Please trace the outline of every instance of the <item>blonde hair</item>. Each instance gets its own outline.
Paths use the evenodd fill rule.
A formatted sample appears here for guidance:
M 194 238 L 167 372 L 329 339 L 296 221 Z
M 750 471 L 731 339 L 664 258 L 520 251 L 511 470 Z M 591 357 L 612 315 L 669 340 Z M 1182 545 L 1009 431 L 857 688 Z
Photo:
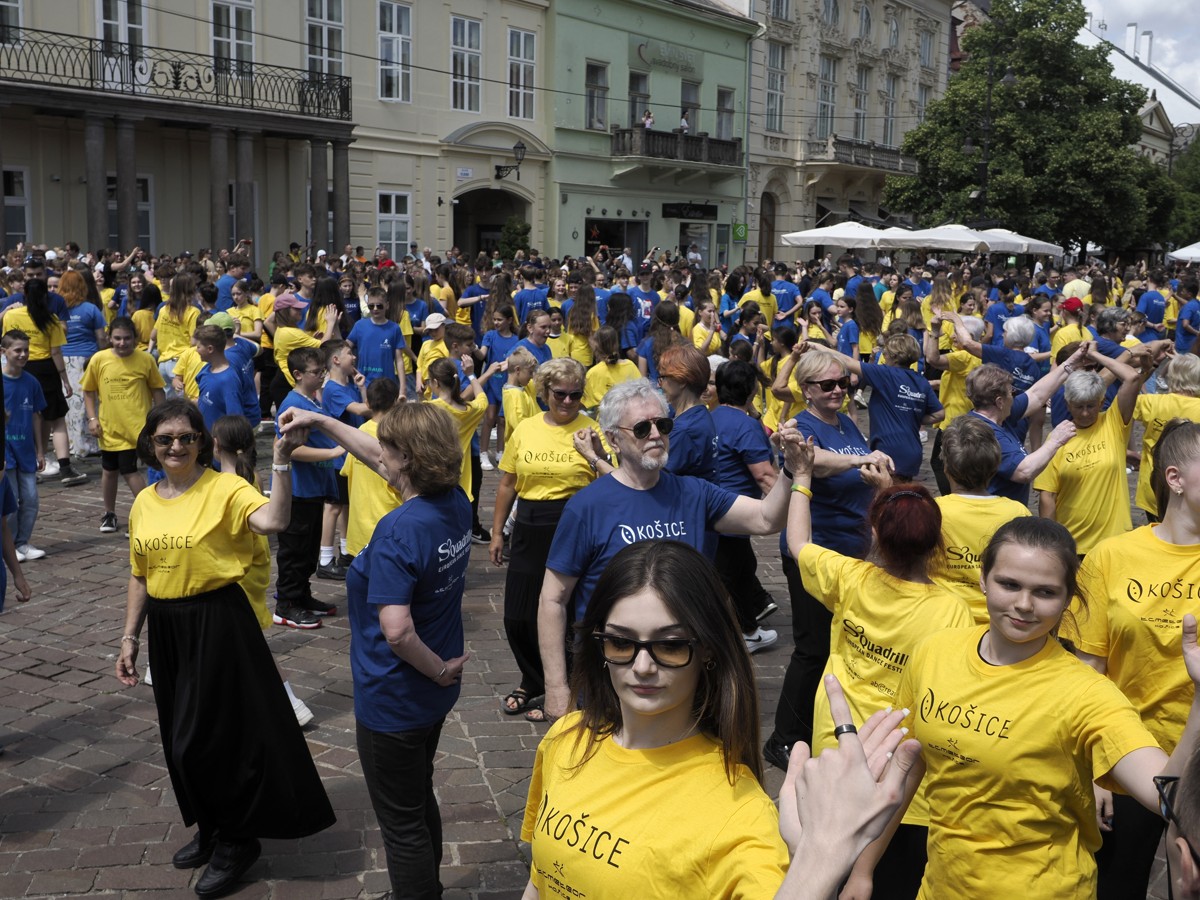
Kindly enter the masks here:
M 438 406 L 424 403 L 399 403 L 386 412 L 379 421 L 378 439 L 395 450 L 408 456 L 410 461 L 400 474 L 405 474 L 414 490 L 421 495 L 443 493 L 459 485 L 462 468 L 462 452 L 455 423 L 449 414 Z
M 582 389 L 585 382 L 586 374 L 582 364 L 570 357 L 557 357 L 539 366 L 535 378 L 535 389 L 539 398 L 548 403 L 548 396 L 551 389 L 556 386 L 569 382 L 574 382 Z

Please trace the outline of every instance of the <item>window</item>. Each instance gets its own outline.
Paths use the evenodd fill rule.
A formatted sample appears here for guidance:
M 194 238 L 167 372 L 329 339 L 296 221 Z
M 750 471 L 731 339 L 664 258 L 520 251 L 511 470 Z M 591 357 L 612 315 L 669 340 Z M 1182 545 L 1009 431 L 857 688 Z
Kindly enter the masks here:
M 21 23 L 21 11 L 20 0 L 0 0 L 0 44 L 18 44 L 20 39 L 19 31 Z
M 869 97 L 868 93 L 871 70 L 867 67 L 858 67 L 856 75 L 856 81 L 854 91 L 854 139 L 858 141 L 867 141 L 867 128 L 869 109 Z
M 895 146 L 895 122 L 899 85 L 898 75 L 888 74 L 885 78 L 883 113 L 882 144 L 889 147 Z
M 343 11 L 342 0 L 307 0 L 307 69 L 311 75 L 343 75 Z
M 732 140 L 734 129 L 735 101 L 735 93 L 733 89 L 723 88 L 718 88 L 717 95 L 717 118 L 716 137 L 720 140 Z
M 379 99 L 412 102 L 412 34 L 411 7 L 391 0 L 379 0 Z
M 588 62 L 585 71 L 585 128 L 597 130 L 607 130 L 608 64 Z
M 839 0 L 823 0 L 822 15 L 822 20 L 826 25 L 835 27 L 840 24 L 840 4 Z
M 920 84 L 917 91 L 917 118 L 919 123 L 924 122 L 930 100 L 931 90 L 930 85 Z
M 834 134 L 835 125 L 837 66 L 837 60 L 832 57 L 821 55 L 819 59 L 817 116 L 817 137 L 822 140 Z
M 147 176 L 136 176 L 137 209 L 137 245 L 142 246 L 151 246 L 151 236 L 153 230 L 151 178 Z M 115 174 L 107 176 L 107 198 L 109 245 L 115 247 L 123 246 L 118 237 L 117 190 L 117 179 Z M 6 186 L 9 173 L 5 172 Z
M 408 251 L 410 228 L 409 193 L 379 192 L 377 206 L 377 244 L 388 251 L 392 259 L 401 259 Z
M 13 247 L 22 242 L 28 242 L 30 238 L 30 210 L 28 190 L 28 170 L 22 169 L 3 169 L 4 247 Z M 110 246 L 118 246 L 115 241 Z
M 864 2 L 860 9 L 859 22 L 859 37 L 864 40 L 869 40 L 871 36 L 872 24 L 872 15 L 870 7 Z
M 629 128 L 641 126 L 644 113 L 649 107 L 649 73 L 631 71 L 629 75 L 628 105 L 629 109 Z
M 778 42 L 767 42 L 767 72 L 765 130 L 775 132 L 784 132 L 783 115 L 786 86 L 786 45 Z
M 213 3 L 212 40 L 214 62 L 218 72 L 243 76 L 251 76 L 254 55 L 253 38 L 253 5 L 245 0 L 217 0 Z
M 898 20 L 894 15 L 888 18 L 888 47 L 891 49 L 897 49 L 899 45 L 900 28 Z
M 111 45 L 121 43 L 128 44 L 129 56 L 139 60 L 146 43 L 146 18 L 142 0 L 102 0 L 100 7 L 100 31 L 104 45 L 104 54 L 109 57 L 118 56 L 125 51 Z
M 700 84 L 692 82 L 682 81 L 681 86 L 680 105 L 681 115 L 688 114 L 690 132 L 694 134 L 700 132 Z
M 770 15 L 772 18 L 784 20 L 790 19 L 790 0 L 770 0 Z
M 932 32 L 922 30 L 919 36 L 919 59 L 921 67 L 932 68 L 933 62 L 933 36 Z
M 451 18 L 451 105 L 453 109 L 471 112 L 481 112 L 481 22 L 456 16 Z
M 509 60 L 508 115 L 513 118 L 534 119 L 535 34 L 531 32 L 510 28 L 508 32 L 509 42 Z

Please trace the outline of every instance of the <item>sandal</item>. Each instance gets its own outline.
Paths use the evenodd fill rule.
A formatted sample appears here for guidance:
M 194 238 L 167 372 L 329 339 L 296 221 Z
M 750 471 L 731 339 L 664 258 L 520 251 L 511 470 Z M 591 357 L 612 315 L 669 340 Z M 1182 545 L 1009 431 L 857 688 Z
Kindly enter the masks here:
M 555 718 L 546 713 L 543 707 L 539 705 L 531 705 L 524 715 L 526 721 L 536 724 L 553 724 Z
M 507 715 L 512 716 L 524 713 L 543 700 L 543 696 L 529 697 L 528 692 L 521 688 L 516 688 L 502 700 L 502 711 Z

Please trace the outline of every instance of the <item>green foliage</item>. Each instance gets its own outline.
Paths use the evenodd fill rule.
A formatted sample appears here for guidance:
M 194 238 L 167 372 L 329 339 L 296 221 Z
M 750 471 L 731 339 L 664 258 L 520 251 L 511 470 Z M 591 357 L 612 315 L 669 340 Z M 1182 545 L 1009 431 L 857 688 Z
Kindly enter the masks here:
M 991 7 L 992 20 L 964 33 L 963 48 L 970 54 L 959 73 L 951 77 L 945 97 L 930 105 L 926 121 L 906 135 L 902 151 L 920 161 L 919 175 L 889 178 L 884 204 L 915 214 L 922 225 L 981 219 L 978 202 L 969 195 L 980 188 L 989 74 L 992 70 L 990 163 L 985 218 L 998 220 L 1006 227 L 1064 245 L 1084 246 L 1090 241 L 1118 251 L 1166 239 L 1175 190 L 1163 173 L 1152 172 L 1132 147 L 1142 134 L 1138 111 L 1147 98 L 1142 87 L 1115 78 L 1102 47 L 1088 48 L 1075 42 L 1086 16 L 1081 0 L 996 0 Z M 1018 82 L 1010 87 L 1001 82 L 1010 65 Z M 977 145 L 974 157 L 962 152 L 967 136 Z
M 525 251 L 527 256 L 530 246 L 531 225 L 521 217 L 514 214 L 509 217 L 502 228 L 498 248 L 502 258 L 506 260 L 512 260 L 518 250 Z
M 1176 246 L 1185 246 L 1200 241 L 1200 140 L 1194 139 L 1185 151 L 1174 160 L 1172 174 L 1178 190 L 1178 200 L 1172 220 L 1173 225 L 1168 239 Z

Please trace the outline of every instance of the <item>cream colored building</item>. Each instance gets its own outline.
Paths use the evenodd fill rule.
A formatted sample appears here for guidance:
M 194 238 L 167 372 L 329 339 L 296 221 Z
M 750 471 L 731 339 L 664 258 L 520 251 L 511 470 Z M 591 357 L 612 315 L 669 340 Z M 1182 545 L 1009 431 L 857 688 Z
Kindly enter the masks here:
M 804 248 L 783 248 L 781 234 L 853 219 L 873 225 L 892 224 L 880 203 L 886 176 L 915 172 L 915 161 L 902 156 L 898 149 L 907 131 L 922 120 L 929 103 L 945 94 L 948 72 L 951 16 L 949 0 L 755 0 L 755 14 L 766 27 L 754 44 L 751 65 L 751 116 L 748 138 L 747 259 L 776 258 L 794 259 L 805 254 Z

